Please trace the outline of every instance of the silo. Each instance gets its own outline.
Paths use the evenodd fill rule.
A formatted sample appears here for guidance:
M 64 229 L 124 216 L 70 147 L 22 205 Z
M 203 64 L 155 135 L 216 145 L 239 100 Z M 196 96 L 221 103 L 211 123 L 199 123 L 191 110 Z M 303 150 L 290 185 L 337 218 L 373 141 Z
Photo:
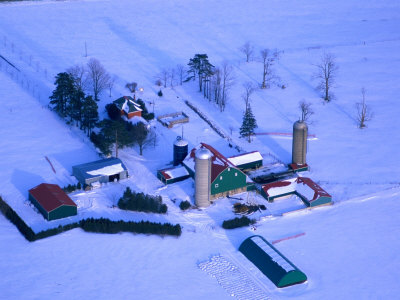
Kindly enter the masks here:
M 307 124 L 303 121 L 298 120 L 294 123 L 293 128 L 293 132 L 292 155 L 292 162 L 293 164 L 302 165 L 306 164 L 307 141 L 308 129 Z
M 188 142 L 178 136 L 177 139 L 174 144 L 173 149 L 173 165 L 176 166 L 180 164 L 184 160 L 188 153 Z
M 210 195 L 211 167 L 211 163 L 212 153 L 208 149 L 204 148 L 199 148 L 195 153 L 195 204 L 199 207 L 208 207 L 210 204 Z

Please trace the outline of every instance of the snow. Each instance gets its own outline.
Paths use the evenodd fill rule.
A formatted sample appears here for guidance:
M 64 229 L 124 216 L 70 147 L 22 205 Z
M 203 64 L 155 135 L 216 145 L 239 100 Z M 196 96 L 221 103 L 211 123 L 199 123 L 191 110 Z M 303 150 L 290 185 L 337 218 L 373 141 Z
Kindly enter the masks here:
M 182 166 L 180 167 L 179 167 L 171 169 L 165 171 L 163 171 L 171 177 L 169 178 L 177 178 L 182 177 L 190 175 L 189 174 L 186 168 Z
M 297 183 L 296 190 L 297 192 L 303 196 L 308 200 L 310 201 L 313 200 L 315 195 L 316 191 L 315 191 L 310 187 L 307 184 L 303 183 Z
M 24 240 L 12 224 L 0 215 L 0 248 L 1 296 L 6 299 L 70 298 L 128 299 L 230 299 L 236 274 L 222 271 L 218 274 L 227 288 L 197 267 L 218 254 L 236 267 L 254 286 L 273 299 L 395 299 L 400 291 L 397 281 L 400 261 L 398 216 L 400 212 L 399 196 L 400 173 L 398 129 L 400 125 L 399 87 L 400 7 L 398 2 L 343 0 L 333 2 L 318 0 L 301 3 L 297 1 L 251 1 L 243 10 L 243 1 L 137 1 L 133 7 L 128 0 L 46 1 L 1 2 L 0 17 L 0 54 L 17 67 L 18 71 L 0 58 L 0 136 L 2 143 L 0 150 L 0 194 L 36 232 L 89 217 L 179 223 L 183 225 L 183 235 L 178 238 L 125 234 L 109 235 L 89 234 L 76 229 L 57 236 L 31 243 Z M 191 179 L 165 187 L 156 177 L 156 171 L 171 165 L 173 142 L 183 133 L 190 149 L 202 142 L 211 145 L 227 157 L 238 155 L 237 146 L 245 151 L 259 151 L 267 163 L 280 167 L 291 161 L 291 140 L 271 135 L 253 136 L 251 144 L 239 137 L 244 104 L 241 98 L 244 82 L 260 83 L 261 67 L 257 59 L 246 64 L 238 48 L 247 41 L 254 43 L 256 56 L 265 47 L 282 49 L 282 57 L 275 67 L 285 87 L 254 91 L 250 102 L 259 127 L 257 132 L 290 132 L 293 124 L 299 118 L 298 103 L 302 98 L 312 104 L 314 112 L 309 128 L 319 139 L 308 141 L 307 162 L 311 170 L 305 175 L 314 179 L 333 197 L 334 205 L 299 212 L 280 217 L 273 213 L 295 204 L 290 197 L 271 203 L 252 193 L 234 195 L 244 200 L 266 205 L 269 210 L 252 214 L 257 220 L 256 232 L 270 241 L 305 231 L 305 236 L 279 243 L 277 248 L 308 276 L 308 283 L 279 290 L 236 250 L 242 241 L 255 233 L 248 228 L 226 231 L 221 228 L 222 221 L 234 217 L 232 205 L 235 200 L 222 198 L 205 210 L 181 211 L 178 206 L 181 200 L 193 201 L 194 187 Z M 131 177 L 118 183 L 110 183 L 90 192 L 79 191 L 69 195 L 78 205 L 78 216 L 46 222 L 27 199 L 29 189 L 43 182 L 54 183 L 62 186 L 78 183 L 71 175 L 71 166 L 98 159 L 98 154 L 83 132 L 67 124 L 46 107 L 53 88 L 55 75 L 78 63 L 84 64 L 91 58 L 97 58 L 116 79 L 110 98 L 107 91 L 100 96 L 99 114 L 106 117 L 105 104 L 126 94 L 125 83 L 134 80 L 144 89 L 140 96 L 157 116 L 173 111 L 183 111 L 191 122 L 168 129 L 154 122 L 158 146 L 145 149 L 144 156 L 138 155 L 137 146 L 118 151 Z M 196 82 L 162 89 L 163 97 L 156 96 L 161 87 L 154 86 L 154 77 L 163 70 L 186 64 L 195 53 L 208 53 L 211 63 L 219 67 L 226 60 L 233 66 L 236 78 L 224 113 L 200 94 Z M 334 89 L 336 97 L 331 103 L 324 103 L 315 89 L 316 82 L 310 79 L 322 52 L 332 52 L 337 58 L 339 70 Z M 126 187 L 142 192 L 161 196 L 168 207 L 168 215 L 127 212 L 114 208 Z M 366 100 L 375 115 L 366 129 L 358 130 L 355 120 L 355 103 L 361 101 L 361 87 L 366 87 Z M 194 104 L 223 132 L 229 136 L 231 147 L 187 106 L 184 99 Z M 46 159 L 46 155 L 54 166 L 54 173 Z
M 259 152 L 257 151 L 258 152 L 247 153 L 239 156 L 231 157 L 228 158 L 229 161 L 236 166 L 258 161 L 263 160 L 263 158 Z
M 282 181 L 289 184 L 284 186 L 278 187 L 274 187 L 270 188 L 266 191 L 268 194 L 268 196 L 273 197 L 279 195 L 283 195 L 283 194 L 295 192 L 297 187 L 297 181 L 296 183 L 297 178 L 293 178 Z
M 124 169 L 121 164 L 121 163 L 113 165 L 112 165 L 101 168 L 96 170 L 89 171 L 85 172 L 93 176 L 101 175 L 102 176 L 109 176 L 113 175 L 118 174 L 124 171 Z

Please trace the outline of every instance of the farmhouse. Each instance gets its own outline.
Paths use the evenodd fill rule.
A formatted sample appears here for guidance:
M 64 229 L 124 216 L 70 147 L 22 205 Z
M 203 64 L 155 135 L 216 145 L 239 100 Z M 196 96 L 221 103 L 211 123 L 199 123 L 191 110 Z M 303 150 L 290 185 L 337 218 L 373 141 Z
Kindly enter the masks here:
M 135 116 L 137 116 L 141 117 L 142 110 L 137 102 L 135 102 L 135 99 L 129 96 L 123 96 L 112 102 L 121 110 L 121 116 L 125 115 L 129 119 Z
M 261 236 L 257 235 L 250 237 L 243 241 L 238 250 L 249 260 L 265 275 L 279 288 L 285 287 L 305 282 L 307 279 L 306 275 L 302 272 L 272 245 Z
M 298 177 L 294 178 L 275 182 L 263 185 L 261 190 L 261 194 L 270 202 L 274 200 L 275 198 L 282 197 L 287 195 L 294 194 L 300 197 L 307 207 L 313 207 L 321 205 L 330 204 L 332 200 L 331 196 L 317 184 L 309 178 L 305 177 Z
M 121 160 L 117 158 L 109 158 L 96 161 L 75 166 L 72 167 L 73 174 L 81 184 L 86 185 L 90 185 L 95 182 L 104 183 L 127 178 L 128 174 L 127 169 Z
M 182 166 L 179 166 L 179 167 L 163 169 L 157 171 L 157 178 L 165 184 L 170 184 L 184 180 L 190 177 L 190 176 L 186 168 Z
M 224 156 L 211 146 L 202 142 L 200 145 L 192 149 L 188 156 L 183 160 L 183 164 L 189 173 L 191 177 L 195 178 L 195 154 L 198 149 L 207 149 L 211 154 L 209 158 L 211 171 L 203 174 L 200 174 L 200 178 L 209 176 L 208 181 L 210 185 L 209 191 L 210 195 L 210 199 L 213 199 L 243 192 L 253 188 L 254 184 L 252 180 Z
M 29 199 L 42 214 L 44 218 L 50 221 L 53 220 L 67 217 L 77 215 L 77 206 L 69 197 L 58 185 L 43 183 L 29 190 Z
M 247 153 L 246 153 L 235 156 L 229 157 L 228 160 L 237 167 L 242 170 L 245 170 L 256 169 L 262 166 L 263 164 L 263 158 L 260 153 L 261 152 L 255 151 Z

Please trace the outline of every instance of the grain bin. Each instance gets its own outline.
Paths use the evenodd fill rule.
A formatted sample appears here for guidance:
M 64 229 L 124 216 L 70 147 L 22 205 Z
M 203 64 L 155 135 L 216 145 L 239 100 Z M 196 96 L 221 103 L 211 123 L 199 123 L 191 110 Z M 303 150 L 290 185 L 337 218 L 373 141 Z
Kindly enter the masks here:
M 208 207 L 210 204 L 210 192 L 211 170 L 211 165 L 212 153 L 208 149 L 204 148 L 199 148 L 195 153 L 195 204 L 199 207 Z
M 292 162 L 293 164 L 302 165 L 306 164 L 307 141 L 308 129 L 307 124 L 303 121 L 296 121 L 293 126 L 293 132 L 292 155 Z
M 179 135 L 174 143 L 173 150 L 173 165 L 176 166 L 182 163 L 183 159 L 184 160 L 188 153 L 188 142 L 183 139 L 182 139 Z

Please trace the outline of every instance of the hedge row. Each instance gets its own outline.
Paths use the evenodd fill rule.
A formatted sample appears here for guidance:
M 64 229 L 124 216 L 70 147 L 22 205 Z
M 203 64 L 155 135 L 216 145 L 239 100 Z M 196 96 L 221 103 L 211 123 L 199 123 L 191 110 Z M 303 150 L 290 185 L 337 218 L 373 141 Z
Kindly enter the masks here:
M 236 218 L 228 220 L 223 221 L 222 227 L 225 229 L 232 229 L 240 227 L 248 226 L 255 223 L 255 220 L 251 219 L 250 219 L 246 216 L 244 216 L 240 218 Z
M 173 225 L 169 223 L 155 223 L 147 221 L 136 222 L 114 221 L 102 218 L 98 219 L 93 219 L 93 218 L 81 220 L 81 221 L 53 228 L 35 233 L 4 200 L 0 196 L 0 211 L 10 222 L 14 224 L 23 236 L 29 241 L 33 241 L 56 235 L 63 232 L 76 228 L 81 228 L 85 231 L 89 232 L 110 233 L 128 232 L 150 234 L 166 235 L 181 236 L 181 228 L 180 224 Z
M 181 236 L 181 227 L 179 224 L 175 225 L 168 223 L 163 224 L 146 221 L 135 222 L 129 221 L 128 222 L 122 221 L 112 221 L 108 219 L 101 218 L 97 219 L 90 218 L 80 221 L 80 227 L 84 230 L 88 232 L 107 233 L 113 233 L 126 232 L 150 234 Z

